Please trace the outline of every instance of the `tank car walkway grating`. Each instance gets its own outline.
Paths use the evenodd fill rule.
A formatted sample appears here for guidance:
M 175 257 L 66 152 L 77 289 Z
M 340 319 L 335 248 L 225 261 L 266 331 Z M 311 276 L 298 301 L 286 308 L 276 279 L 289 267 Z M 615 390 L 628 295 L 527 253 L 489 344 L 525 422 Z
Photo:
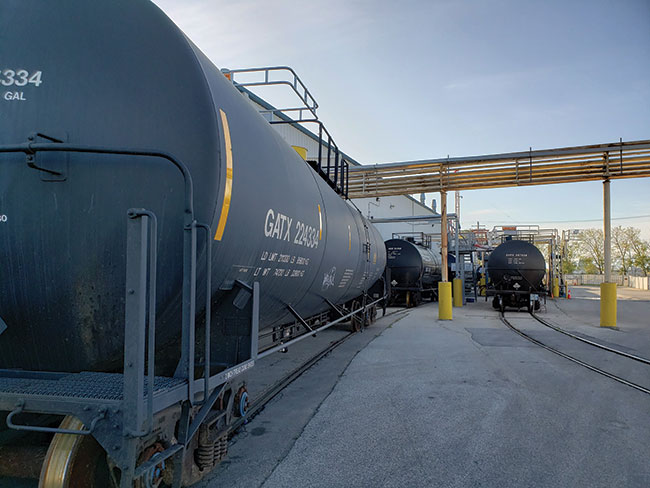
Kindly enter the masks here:
M 32 378 L 0 377 L 0 394 L 15 394 L 29 396 L 42 396 L 91 399 L 110 401 L 121 401 L 123 397 L 123 374 L 87 372 L 83 372 L 64 375 L 54 379 Z M 186 383 L 183 379 L 164 377 L 155 377 L 154 386 L 154 396 L 165 393 Z M 144 385 L 145 397 L 146 397 L 148 378 L 144 378 Z

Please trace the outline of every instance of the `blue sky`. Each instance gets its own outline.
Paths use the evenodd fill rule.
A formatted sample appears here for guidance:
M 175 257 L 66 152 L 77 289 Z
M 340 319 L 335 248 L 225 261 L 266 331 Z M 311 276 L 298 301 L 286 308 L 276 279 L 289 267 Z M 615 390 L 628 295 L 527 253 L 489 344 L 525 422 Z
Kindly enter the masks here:
M 363 164 L 455 156 L 464 156 L 591 144 L 624 140 L 650 139 L 650 0 L 580 0 L 402 1 L 336 0 L 323 1 L 265 0 L 222 1 L 210 0 L 155 0 L 219 68 L 292 65 L 319 103 L 319 114 L 341 148 Z M 526 223 L 558 228 L 600 227 L 602 215 L 602 183 L 591 183 L 463 192 L 461 217 L 464 228 L 479 221 L 488 226 Z M 642 218 L 612 221 L 614 225 L 635 225 L 650 239 L 650 178 L 612 181 L 612 217 L 649 216 Z

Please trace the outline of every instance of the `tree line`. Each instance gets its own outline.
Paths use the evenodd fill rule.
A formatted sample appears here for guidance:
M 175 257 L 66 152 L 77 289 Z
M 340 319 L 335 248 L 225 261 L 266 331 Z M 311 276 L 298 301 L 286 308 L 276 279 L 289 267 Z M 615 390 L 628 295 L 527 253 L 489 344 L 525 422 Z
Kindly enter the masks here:
M 624 274 L 638 274 L 648 276 L 650 272 L 650 241 L 641 238 L 639 228 L 617 226 L 612 229 L 612 270 Z M 602 229 L 591 228 L 582 230 L 567 243 L 566 254 L 563 263 L 563 272 L 569 274 L 579 272 L 590 274 L 604 274 L 604 234 Z

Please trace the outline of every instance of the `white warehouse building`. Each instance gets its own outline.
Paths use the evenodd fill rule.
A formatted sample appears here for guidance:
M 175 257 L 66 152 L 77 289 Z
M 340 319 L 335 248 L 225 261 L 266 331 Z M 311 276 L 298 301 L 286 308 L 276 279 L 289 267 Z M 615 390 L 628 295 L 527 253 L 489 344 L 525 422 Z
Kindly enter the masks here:
M 325 166 L 327 159 L 327 136 L 323 132 L 323 143 L 317 134 L 297 123 L 277 123 L 281 121 L 286 122 L 292 120 L 260 97 L 246 89 L 240 88 L 244 96 L 248 97 L 257 110 L 269 121 L 274 121 L 273 126 L 289 145 L 306 150 L 306 160 L 318 160 L 319 150 L 321 144 L 321 160 Z M 435 207 L 435 200 L 431 200 L 433 208 L 408 195 L 395 196 L 351 199 L 350 203 L 358 208 L 363 215 L 371 220 L 376 219 L 402 218 L 416 216 L 427 216 L 438 217 Z M 375 224 L 377 229 L 385 240 L 391 239 L 394 234 L 440 234 L 440 224 L 429 222 L 389 222 Z M 341 156 L 352 165 L 360 165 L 355 159 L 340 151 Z M 333 150 L 330 150 L 330 160 L 333 167 L 335 158 Z M 319 132 L 318 124 L 314 123 L 314 131 Z

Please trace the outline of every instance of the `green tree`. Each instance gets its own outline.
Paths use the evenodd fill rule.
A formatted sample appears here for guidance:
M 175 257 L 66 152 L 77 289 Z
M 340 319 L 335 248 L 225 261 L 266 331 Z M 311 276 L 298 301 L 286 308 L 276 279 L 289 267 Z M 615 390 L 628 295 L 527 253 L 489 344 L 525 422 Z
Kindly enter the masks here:
M 640 239 L 640 230 L 632 227 L 623 228 L 622 226 L 617 226 L 612 229 L 612 246 L 616 252 L 616 256 L 620 263 L 620 269 L 623 274 L 628 274 L 629 268 L 633 265 L 634 259 L 634 246 Z
M 592 258 L 588 257 L 584 257 L 579 259 L 579 263 L 578 264 L 579 268 L 583 270 L 587 274 L 602 274 L 600 269 L 597 266 Z
M 577 253 L 581 264 L 586 273 L 593 274 L 604 274 L 604 238 L 603 231 L 599 229 L 584 229 L 579 232 L 578 237 Z
M 562 270 L 563 274 L 572 274 L 577 270 L 578 266 L 577 262 L 578 258 L 578 251 L 577 253 L 578 243 L 576 242 L 568 242 L 564 248 L 562 263 Z
M 650 242 L 644 240 L 638 239 L 638 241 L 633 242 L 632 246 L 633 250 L 633 265 L 639 267 L 644 273 L 647 277 L 650 272 Z

